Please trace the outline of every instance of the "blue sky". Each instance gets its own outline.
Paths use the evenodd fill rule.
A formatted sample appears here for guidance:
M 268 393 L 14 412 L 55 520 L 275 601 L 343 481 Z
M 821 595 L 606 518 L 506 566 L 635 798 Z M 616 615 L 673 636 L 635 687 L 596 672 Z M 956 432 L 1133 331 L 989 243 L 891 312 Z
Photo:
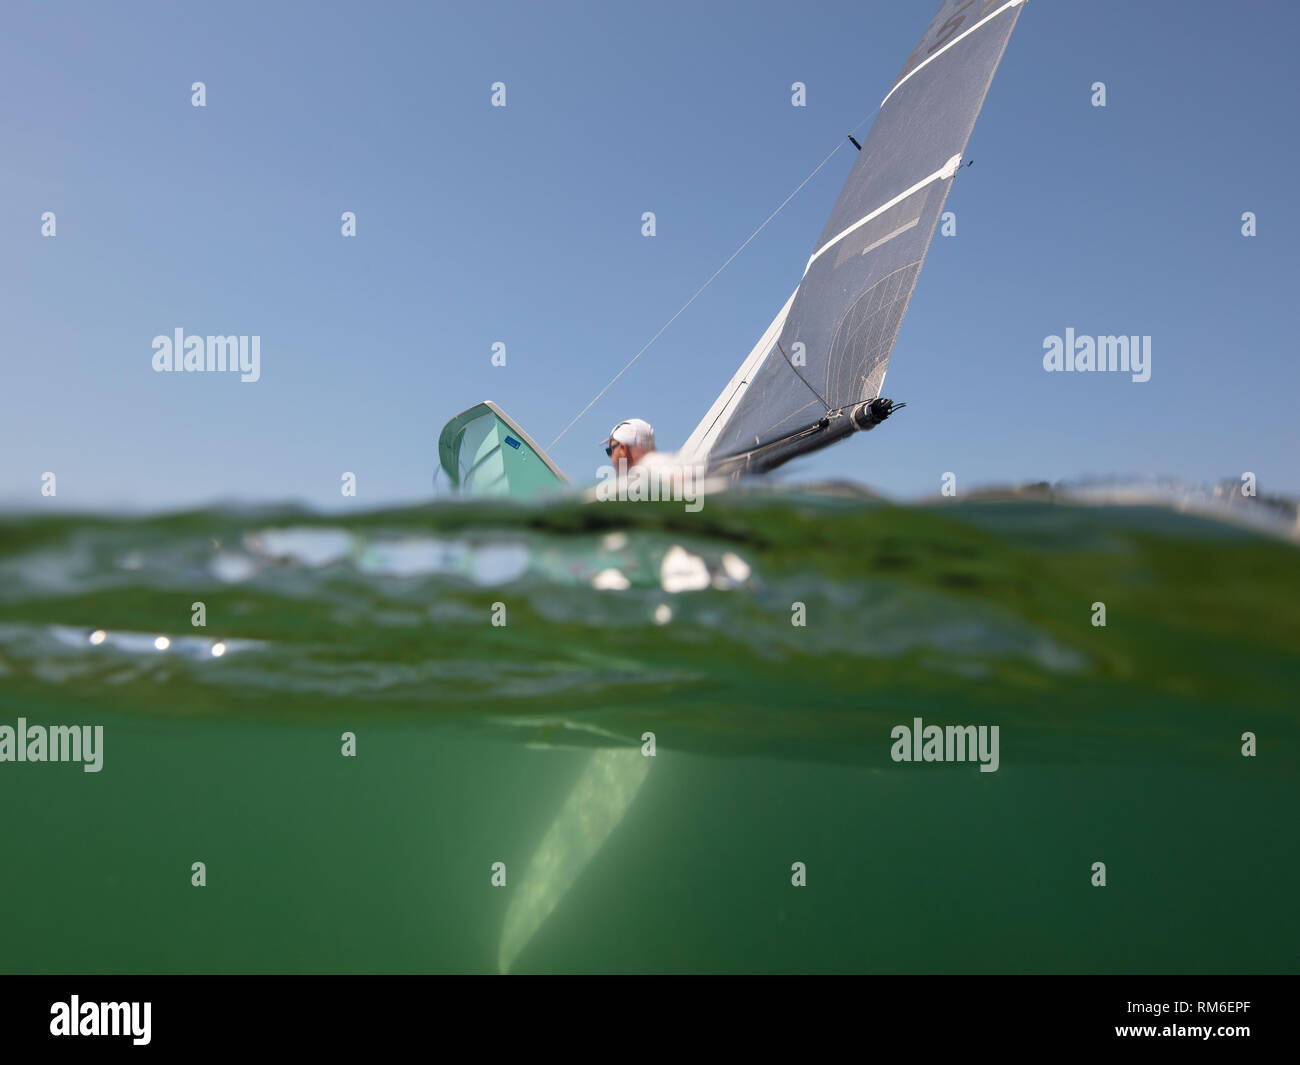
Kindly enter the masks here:
M 495 399 L 545 446 L 838 142 L 875 109 L 938 6 L 937 1 L 803 4 L 706 2 L 659 4 L 5 4 L 0 23 L 0 308 L 0 501 L 25 506 L 174 508 L 222 498 L 337 506 L 341 473 L 357 473 L 359 503 L 374 505 L 429 499 L 441 424 L 478 400 Z M 788 479 L 853 478 L 902 499 L 935 493 L 948 470 L 960 486 L 1098 475 L 1165 474 L 1196 482 L 1256 472 L 1262 490 L 1299 495 L 1296 339 L 1297 10 L 1284 3 L 1029 1 L 1014 32 L 948 201 L 958 235 L 935 238 L 896 346 L 884 392 L 910 405 L 882 429 L 786 467 Z M 646 417 L 665 448 L 682 443 L 795 285 L 854 159 L 846 146 L 552 451 L 577 481 L 594 481 L 601 437 L 622 417 Z M 190 333 L 260 335 L 262 380 L 152 372 L 152 338 L 180 327 Z M 1065 332 L 1152 336 L 1152 378 L 1044 373 L 1042 339 Z M 340 236 L 341 212 L 357 212 L 357 238 Z M 57 473 L 57 499 L 39 497 L 43 472 Z M 1257 213 L 1258 236 L 1240 235 L 1242 211 Z M 507 108 L 489 106 L 494 81 L 507 84 Z M 807 83 L 807 107 L 791 107 L 792 82 Z M 1108 107 L 1090 106 L 1093 82 L 1106 82 Z M 190 106 L 192 82 L 206 83 L 207 107 Z M 641 236 L 642 212 L 656 212 L 657 236 Z M 44 211 L 56 212 L 57 237 L 40 235 Z M 496 341 L 506 343 L 507 366 L 491 366 Z

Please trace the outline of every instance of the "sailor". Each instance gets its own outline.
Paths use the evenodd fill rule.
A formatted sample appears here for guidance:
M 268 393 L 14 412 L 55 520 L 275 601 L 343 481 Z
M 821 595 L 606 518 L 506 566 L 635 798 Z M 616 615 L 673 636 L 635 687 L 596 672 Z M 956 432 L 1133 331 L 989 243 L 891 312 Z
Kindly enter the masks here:
M 635 418 L 622 421 L 613 428 L 604 443 L 606 454 L 621 472 L 643 463 L 649 466 L 661 465 L 666 457 L 656 452 L 654 431 L 651 425 L 642 419 Z
M 679 454 L 656 451 L 654 429 L 642 419 L 628 419 L 617 424 L 604 442 L 605 451 L 613 463 L 614 484 L 618 485 L 616 498 L 686 501 L 688 511 L 698 511 L 702 503 L 704 468 L 699 464 L 683 463 Z

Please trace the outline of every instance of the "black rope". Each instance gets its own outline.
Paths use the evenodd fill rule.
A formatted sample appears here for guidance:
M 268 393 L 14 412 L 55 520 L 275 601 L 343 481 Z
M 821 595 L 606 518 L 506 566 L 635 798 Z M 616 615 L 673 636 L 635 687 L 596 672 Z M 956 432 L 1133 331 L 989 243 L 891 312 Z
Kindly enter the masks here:
M 824 398 L 800 373 L 784 350 L 778 338 L 776 346 L 792 371 L 798 378 L 813 394 L 826 410 L 827 414 L 831 413 L 831 407 Z

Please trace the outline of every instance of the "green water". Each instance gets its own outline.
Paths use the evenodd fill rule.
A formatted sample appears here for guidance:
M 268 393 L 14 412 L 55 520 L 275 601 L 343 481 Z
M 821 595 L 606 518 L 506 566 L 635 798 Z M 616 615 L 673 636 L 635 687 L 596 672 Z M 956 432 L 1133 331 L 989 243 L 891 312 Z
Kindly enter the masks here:
M 843 499 L 712 499 L 698 515 L 667 504 L 415 508 L 341 518 L 286 511 L 209 511 L 156 518 L 26 517 L 0 520 L 0 724 L 103 725 L 103 766 L 1 761 L 3 972 L 615 971 L 1296 972 L 1300 942 L 1296 683 L 1300 680 L 1300 552 L 1292 543 L 1216 521 L 1152 508 L 1025 502 L 896 507 Z M 919 717 L 927 724 L 999 726 L 999 765 L 894 763 L 890 730 Z M 193 862 L 206 863 L 206 886 L 191 885 Z M 341 756 L 344 732 L 356 734 L 356 756 Z M 1105 862 L 1106 886 L 1093 886 L 1093 862 Z M 194 602 L 204 603 L 207 626 L 192 626 Z M 793 863 L 804 863 L 807 886 L 792 885 Z M 1241 755 L 1248 730 L 1259 753 Z

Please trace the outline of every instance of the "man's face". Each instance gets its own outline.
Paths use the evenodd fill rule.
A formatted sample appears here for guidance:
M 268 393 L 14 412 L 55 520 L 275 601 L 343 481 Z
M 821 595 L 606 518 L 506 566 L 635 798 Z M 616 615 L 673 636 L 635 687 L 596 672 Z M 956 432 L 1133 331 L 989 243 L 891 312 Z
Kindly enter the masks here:
M 633 446 L 616 440 L 610 440 L 608 447 L 609 458 L 616 469 L 633 467 L 647 453 L 647 449 Z

